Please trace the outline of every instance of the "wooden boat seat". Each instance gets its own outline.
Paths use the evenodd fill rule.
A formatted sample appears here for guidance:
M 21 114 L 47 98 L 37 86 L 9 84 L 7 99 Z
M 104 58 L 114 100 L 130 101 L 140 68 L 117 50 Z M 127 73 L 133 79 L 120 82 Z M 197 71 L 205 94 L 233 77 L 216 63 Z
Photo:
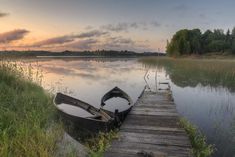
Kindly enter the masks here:
M 97 119 L 102 119 L 102 116 L 98 115 L 96 115 L 92 116 L 88 117 L 88 118 Z

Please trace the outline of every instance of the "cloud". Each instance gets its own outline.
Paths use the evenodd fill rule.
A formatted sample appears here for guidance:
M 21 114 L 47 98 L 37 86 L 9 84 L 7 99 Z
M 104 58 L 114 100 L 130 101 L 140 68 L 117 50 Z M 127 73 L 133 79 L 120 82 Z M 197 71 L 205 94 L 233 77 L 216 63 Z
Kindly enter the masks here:
M 59 36 L 61 37 L 56 37 L 47 39 L 39 42 L 34 43 L 32 46 L 35 47 L 47 46 L 50 45 L 63 44 L 65 43 L 74 41 L 74 37 L 72 36 Z
M 35 47 L 39 47 L 55 45 L 60 45 L 68 43 L 73 42 L 77 39 L 86 38 L 94 37 L 98 37 L 108 34 L 108 32 L 105 32 L 97 30 L 94 30 L 90 31 L 78 34 L 79 35 L 68 35 L 62 36 L 51 38 L 37 42 L 30 46 Z
M 157 21 L 153 21 L 152 20 L 151 25 L 155 27 L 160 27 L 162 25 Z
M 71 43 L 65 45 L 66 48 L 69 48 L 81 50 L 88 50 L 92 49 L 94 45 L 98 43 L 98 40 L 94 39 L 87 39 L 85 40 L 81 40 Z
M 78 38 L 84 38 L 97 37 L 108 34 L 108 32 L 104 32 L 99 30 L 93 30 L 91 31 L 85 32 L 75 36 L 73 37 Z
M 3 33 L 0 34 L 0 43 L 9 43 L 13 41 L 19 40 L 23 38 L 24 38 L 25 35 L 29 33 L 29 31 L 24 29 L 19 29 L 15 30 Z
M 115 24 L 110 24 L 101 26 L 101 29 L 104 29 L 108 31 L 117 32 L 128 32 L 130 28 L 131 29 L 141 29 L 146 30 L 148 25 L 147 23 L 143 22 L 134 22 L 130 23 L 125 22 L 121 23 Z
M 111 24 L 101 26 L 101 28 L 106 30 L 115 32 L 128 31 L 129 25 L 128 23 L 119 23 L 115 25 Z
M 139 28 L 139 24 L 136 22 L 134 22 L 130 24 L 130 28 L 131 27 L 136 29 Z
M 141 52 L 146 51 L 150 51 L 150 49 L 147 41 L 147 44 L 146 41 L 142 42 L 143 41 L 135 41 L 129 38 L 124 38 L 120 36 L 118 37 L 113 37 L 107 38 L 107 40 L 101 45 L 100 46 L 101 49 L 105 49 L 120 50 L 124 50 L 137 51 Z
M 8 14 L 10 13 L 5 13 L 0 11 L 0 18 L 3 17 L 10 15 Z
M 119 44 L 134 44 L 135 43 L 132 39 L 128 38 L 124 38 L 120 36 L 118 37 L 111 37 L 107 39 L 107 41 L 112 43 Z
M 130 23 L 130 28 L 137 29 L 148 30 L 149 24 L 150 23 L 142 22 L 132 22 L 134 23 Z
M 135 41 L 129 38 L 125 38 L 120 36 L 116 37 L 111 37 L 105 38 L 105 39 L 100 41 L 95 39 L 91 39 L 81 40 L 66 44 L 66 45 L 61 46 L 62 49 L 77 50 L 85 50 L 104 49 L 121 50 L 125 50 L 142 51 L 140 52 L 149 50 L 149 46 L 148 43 Z
M 85 27 L 86 30 L 90 30 L 93 29 L 93 26 L 89 25 Z
M 101 26 L 100 28 L 106 30 L 110 32 L 127 32 L 131 29 L 137 29 L 148 30 L 149 26 L 151 26 L 158 27 L 162 25 L 159 22 L 155 21 L 152 22 L 132 22 L 130 23 L 126 22 L 115 24 L 109 24 Z

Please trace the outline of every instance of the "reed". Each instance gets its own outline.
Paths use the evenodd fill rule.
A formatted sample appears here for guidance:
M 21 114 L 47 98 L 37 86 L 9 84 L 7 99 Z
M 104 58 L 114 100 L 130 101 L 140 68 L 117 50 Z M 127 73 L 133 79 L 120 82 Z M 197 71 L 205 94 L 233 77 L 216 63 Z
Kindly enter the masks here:
M 112 140 L 118 138 L 118 132 L 119 131 L 116 130 L 112 131 L 105 133 L 102 132 L 98 134 L 98 135 L 91 138 L 85 141 L 87 142 L 85 144 L 89 149 L 90 150 L 89 155 L 91 157 L 103 157 L 103 154 L 108 147 L 109 147 Z
M 232 92 L 235 92 L 235 60 L 223 59 L 195 59 L 185 58 L 181 59 L 167 58 L 168 57 L 162 58 L 153 57 L 149 58 L 144 58 L 140 59 L 140 63 L 141 61 L 145 66 L 150 67 L 157 67 L 165 69 L 170 78 L 173 82 L 175 84 L 181 87 L 187 87 L 185 86 L 194 87 L 198 85 L 214 87 L 219 87 L 221 86 L 226 88 Z
M 188 121 L 186 119 L 182 118 L 180 121 L 180 125 L 184 128 L 189 137 L 190 141 L 192 145 L 192 152 L 195 157 L 209 157 L 213 154 L 214 150 L 215 150 L 213 145 L 207 144 L 206 139 L 206 138 L 197 128 L 197 127 L 192 124 Z
M 54 156 L 56 151 L 56 143 L 60 138 L 63 132 L 63 128 L 60 122 L 56 117 L 56 111 L 52 103 L 52 96 L 43 90 L 43 88 L 36 84 L 32 82 L 32 74 L 26 76 L 23 70 L 15 64 L 11 64 L 6 62 L 1 62 L 0 67 L 0 113 L 0 156 L 3 157 L 15 156 L 20 157 L 34 157 L 38 156 L 49 157 Z

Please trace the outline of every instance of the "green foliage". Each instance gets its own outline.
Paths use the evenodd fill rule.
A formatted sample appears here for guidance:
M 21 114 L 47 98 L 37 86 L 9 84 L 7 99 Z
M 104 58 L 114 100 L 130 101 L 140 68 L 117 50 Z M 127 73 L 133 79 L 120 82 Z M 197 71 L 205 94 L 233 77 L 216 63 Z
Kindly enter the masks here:
M 226 31 L 226 35 L 222 29 L 215 29 L 213 32 L 209 30 L 205 31 L 203 35 L 199 29 L 187 30 L 189 29 L 184 29 L 177 32 L 175 34 L 171 40 L 167 45 L 166 50 L 168 55 L 171 56 L 187 55 L 196 54 L 201 54 L 213 52 L 219 52 L 223 53 L 226 51 L 233 52 L 235 53 L 234 47 L 235 47 L 234 43 L 235 39 L 235 27 L 230 35 L 230 30 Z
M 179 31 L 174 35 L 172 40 L 171 41 L 167 46 L 167 51 L 169 54 L 170 55 L 179 55 L 195 53 L 200 53 L 201 47 L 201 32 L 199 29 L 189 30 L 185 29 Z
M 235 54 L 235 38 L 232 42 L 232 53 Z
M 235 27 L 234 27 L 231 34 L 232 37 L 235 37 Z
M 1 103 L 0 110 L 0 156 L 3 157 L 13 156 L 22 157 L 38 157 L 36 156 L 50 157 L 55 155 L 56 146 L 56 142 L 60 136 L 63 130 L 61 125 L 54 119 L 55 111 L 52 102 L 51 96 L 46 93 L 41 87 L 27 80 L 22 77 L 22 72 L 16 71 L 14 67 L 2 63 L 0 66 L 0 99 Z
M 211 52 L 217 52 L 224 51 L 225 50 L 227 46 L 225 41 L 221 40 L 215 40 L 211 41 L 207 46 L 209 47 L 207 47 L 210 53 Z
M 86 146 L 90 149 L 90 155 L 88 156 L 93 157 L 103 157 L 103 154 L 106 149 L 110 146 L 110 143 L 113 139 L 118 138 L 118 134 L 117 131 L 111 131 L 107 133 L 100 132 L 102 133 L 100 133 L 96 136 L 87 140 L 86 142 Z
M 187 120 L 182 118 L 180 121 L 180 123 L 184 128 L 189 136 L 192 145 L 193 151 L 193 155 L 196 157 L 209 157 L 213 154 L 214 150 L 214 146 L 212 145 L 208 145 L 206 142 L 206 137 L 199 131 L 198 131 L 196 127 L 187 121 Z

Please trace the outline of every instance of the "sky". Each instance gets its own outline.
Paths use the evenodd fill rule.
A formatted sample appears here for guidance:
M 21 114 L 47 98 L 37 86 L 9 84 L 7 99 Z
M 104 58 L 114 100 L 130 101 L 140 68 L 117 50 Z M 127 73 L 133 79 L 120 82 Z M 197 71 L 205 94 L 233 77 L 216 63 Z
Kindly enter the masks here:
M 68 50 L 77 51 L 102 49 L 113 50 L 127 50 L 139 52 L 150 51 L 158 51 L 165 52 L 166 41 L 171 39 L 175 32 L 181 29 L 190 29 L 199 28 L 203 31 L 210 29 L 220 28 L 225 30 L 232 29 L 235 25 L 235 12 L 234 8 L 235 4 L 234 0 L 149 0 L 0 0 L 0 50 L 40 50 L 61 51 Z

